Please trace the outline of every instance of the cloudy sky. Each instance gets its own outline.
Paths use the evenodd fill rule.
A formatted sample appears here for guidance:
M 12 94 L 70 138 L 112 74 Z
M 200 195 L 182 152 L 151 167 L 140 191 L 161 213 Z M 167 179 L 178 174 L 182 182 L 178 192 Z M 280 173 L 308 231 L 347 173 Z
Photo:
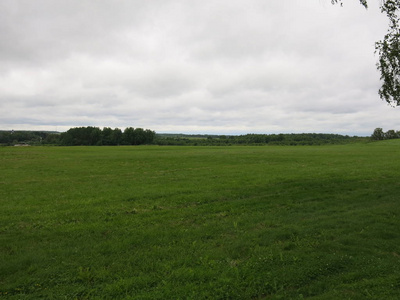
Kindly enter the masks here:
M 378 58 L 374 53 L 374 43 L 384 37 L 388 21 L 380 12 L 377 0 L 370 0 L 370 8 L 366 11 L 357 0 L 346 1 L 343 7 L 331 5 L 329 0 L 61 0 L 0 0 L 0 129 L 62 130 L 78 126 L 119 127 L 141 127 L 161 132 L 222 134 L 316 132 L 356 135 L 370 135 L 375 127 L 400 130 L 400 108 L 392 108 L 380 100 L 377 92 L 380 86 L 379 75 L 375 65 Z

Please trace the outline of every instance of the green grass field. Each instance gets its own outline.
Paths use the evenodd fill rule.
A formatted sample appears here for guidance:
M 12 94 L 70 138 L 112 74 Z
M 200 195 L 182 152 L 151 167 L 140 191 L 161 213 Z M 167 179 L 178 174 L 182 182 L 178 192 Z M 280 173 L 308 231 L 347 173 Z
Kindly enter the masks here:
M 382 142 L 344 145 L 291 147 L 275 146 L 253 147 L 167 147 L 149 146 L 127 147 L 0 147 L 0 298 L 9 299 L 400 299 L 400 140 Z

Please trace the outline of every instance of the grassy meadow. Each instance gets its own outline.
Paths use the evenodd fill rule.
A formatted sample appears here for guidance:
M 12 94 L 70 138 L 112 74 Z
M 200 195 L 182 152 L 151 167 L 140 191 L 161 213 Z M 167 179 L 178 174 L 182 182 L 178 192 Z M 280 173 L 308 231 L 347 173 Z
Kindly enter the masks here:
M 264 146 L 198 147 L 148 146 L 92 147 L 0 147 L 0 298 L 5 299 L 400 299 L 400 139 L 380 142 L 325 146 Z

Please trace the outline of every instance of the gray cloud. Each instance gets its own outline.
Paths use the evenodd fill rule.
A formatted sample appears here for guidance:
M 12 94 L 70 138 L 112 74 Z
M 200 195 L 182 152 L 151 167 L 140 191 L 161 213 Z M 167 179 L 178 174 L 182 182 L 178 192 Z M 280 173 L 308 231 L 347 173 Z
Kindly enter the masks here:
M 334 132 L 350 134 L 369 134 L 376 127 L 400 128 L 397 111 L 382 103 L 378 98 L 379 76 L 375 68 L 374 43 L 385 34 L 387 22 L 374 3 L 367 12 L 357 2 L 347 3 L 343 8 L 330 5 L 330 1 L 229 1 L 225 0 L 209 1 L 164 0 L 150 1 L 95 1 L 91 0 L 53 1 L 5 0 L 0 3 L 0 125 L 1 129 L 67 129 L 74 126 L 146 127 L 161 132 L 243 133 L 252 132 Z

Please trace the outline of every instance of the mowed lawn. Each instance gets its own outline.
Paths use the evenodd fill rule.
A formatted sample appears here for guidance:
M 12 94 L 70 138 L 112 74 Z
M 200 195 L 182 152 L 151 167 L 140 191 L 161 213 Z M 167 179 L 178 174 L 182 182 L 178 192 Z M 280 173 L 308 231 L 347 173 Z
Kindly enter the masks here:
M 381 142 L 326 146 L 161 147 L 157 146 L 120 147 L 0 147 L 0 298 L 9 299 L 400 299 L 400 140 Z

